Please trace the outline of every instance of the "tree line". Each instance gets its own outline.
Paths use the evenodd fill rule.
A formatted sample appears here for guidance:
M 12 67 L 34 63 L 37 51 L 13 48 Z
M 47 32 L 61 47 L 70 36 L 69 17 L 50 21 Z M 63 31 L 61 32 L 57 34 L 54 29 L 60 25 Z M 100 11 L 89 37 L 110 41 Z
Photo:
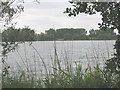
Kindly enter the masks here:
M 13 41 L 45 41 L 60 40 L 115 40 L 117 35 L 115 35 L 117 34 L 113 32 L 115 31 L 109 28 L 108 27 L 106 31 L 99 29 L 101 30 L 96 30 L 92 29 L 89 31 L 89 35 L 87 35 L 87 31 L 83 28 L 75 28 L 77 29 L 71 28 L 67 28 L 55 29 L 57 30 L 50 28 L 50 29 L 45 31 L 45 33 L 41 32 L 40 34 L 35 33 L 34 30 L 28 27 L 20 28 L 16 29 L 16 28 L 11 27 L 7 29 L 2 32 L 2 41 L 6 42 L 6 41 L 10 42 L 11 41 L 15 42 Z
M 9 28 L 3 31 L 2 34 L 2 41 L 5 42 L 13 42 L 18 41 L 16 42 L 21 41 L 34 41 L 35 39 L 35 34 L 34 30 L 30 29 L 29 27 L 19 28 L 17 29 L 13 27 L 9 27 Z

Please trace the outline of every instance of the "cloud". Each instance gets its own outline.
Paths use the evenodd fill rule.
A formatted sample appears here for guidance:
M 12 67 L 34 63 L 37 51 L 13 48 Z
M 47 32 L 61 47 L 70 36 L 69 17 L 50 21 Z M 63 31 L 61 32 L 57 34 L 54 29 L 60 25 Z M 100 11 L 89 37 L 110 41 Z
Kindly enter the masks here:
M 25 11 L 19 16 L 21 17 L 19 17 L 14 20 L 14 22 L 18 22 L 17 27 L 30 26 L 30 27 L 35 29 L 37 33 L 44 32 L 44 31 L 49 29 L 50 28 L 66 28 L 64 27 L 71 28 L 80 28 L 82 27 L 88 30 L 94 28 L 98 28 L 98 27 L 97 23 L 102 21 L 99 19 L 101 18 L 99 14 L 93 15 L 91 16 L 83 14 L 79 14 L 78 16 L 74 17 L 68 17 L 68 15 L 64 13 L 63 13 L 66 7 L 70 7 L 70 5 L 67 1 L 65 2 L 42 2 L 39 4 L 34 3 L 32 2 L 28 2 L 24 4 L 25 8 Z

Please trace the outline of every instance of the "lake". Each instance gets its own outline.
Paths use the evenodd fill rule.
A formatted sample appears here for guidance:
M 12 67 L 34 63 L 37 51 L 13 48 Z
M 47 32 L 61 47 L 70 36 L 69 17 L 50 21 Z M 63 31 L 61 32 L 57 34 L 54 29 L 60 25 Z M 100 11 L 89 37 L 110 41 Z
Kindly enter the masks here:
M 59 60 L 61 65 L 63 68 L 70 64 L 72 64 L 74 68 L 75 66 L 75 62 L 79 62 L 82 64 L 83 68 L 83 69 L 87 67 L 89 63 L 93 68 L 97 63 L 99 64 L 101 68 L 105 65 L 105 61 L 110 58 L 114 56 L 113 55 L 115 51 L 113 48 L 114 48 L 115 40 L 85 40 L 81 41 L 55 41 L 57 42 L 51 41 L 36 41 L 32 43 L 32 45 L 29 44 L 29 42 L 27 42 L 24 44 L 20 44 L 14 52 L 9 53 L 7 58 L 6 59 L 7 65 L 8 63 L 11 67 L 12 71 L 24 70 L 28 67 L 29 70 L 36 72 L 41 72 L 41 73 L 45 71 L 44 68 L 44 66 L 42 60 L 43 60 L 48 70 L 52 70 L 50 69 L 55 65 L 55 61 L 56 61 L 58 57 L 58 61 Z

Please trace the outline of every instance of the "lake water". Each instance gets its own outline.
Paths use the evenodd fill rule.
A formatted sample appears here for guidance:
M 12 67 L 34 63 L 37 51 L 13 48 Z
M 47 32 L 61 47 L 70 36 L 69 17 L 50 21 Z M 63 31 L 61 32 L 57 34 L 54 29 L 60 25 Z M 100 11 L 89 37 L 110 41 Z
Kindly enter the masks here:
M 88 64 L 92 66 L 92 67 L 96 65 L 96 63 L 99 63 L 102 68 L 105 64 L 105 62 L 106 60 L 111 58 L 114 52 L 115 52 L 113 48 L 114 48 L 115 40 L 88 40 L 86 41 L 55 41 L 57 42 L 51 41 L 37 41 L 32 43 L 32 47 L 27 41 L 25 44 L 20 44 L 17 48 L 15 52 L 13 52 L 9 53 L 7 58 L 6 60 L 7 64 L 9 64 L 14 71 L 21 70 L 23 70 L 27 68 L 27 66 L 29 70 L 40 72 L 44 71 L 44 66 L 42 61 L 43 59 L 44 63 L 48 69 L 50 69 L 52 68 L 57 57 L 56 58 L 55 51 L 55 46 L 56 48 L 56 52 L 59 60 L 62 67 L 66 67 L 68 63 L 69 64 L 72 64 L 74 68 L 75 67 L 74 63 L 76 62 L 80 62 L 82 64 L 83 68 L 87 67 Z

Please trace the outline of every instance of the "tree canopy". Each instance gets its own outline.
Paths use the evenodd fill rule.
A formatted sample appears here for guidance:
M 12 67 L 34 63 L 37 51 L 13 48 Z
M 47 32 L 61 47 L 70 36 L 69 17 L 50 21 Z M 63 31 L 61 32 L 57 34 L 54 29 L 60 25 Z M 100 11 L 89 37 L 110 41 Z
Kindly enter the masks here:
M 118 29 L 118 30 L 120 34 L 120 14 L 119 16 L 120 8 L 120 2 L 81 2 L 77 0 L 73 0 L 75 1 L 70 1 L 70 3 L 71 3 L 73 7 L 67 8 L 66 9 L 65 13 L 68 13 L 69 16 L 73 16 L 71 15 L 75 16 L 79 14 L 79 13 L 83 13 L 91 15 L 96 14 L 98 11 L 102 17 L 102 23 L 97 24 L 101 27 L 99 28 L 104 28 L 104 29 L 108 27 L 110 27 L 114 29 Z
M 80 1 L 76 0 L 71 0 L 73 1 L 69 1 L 72 5 L 72 7 L 68 8 L 66 8 L 65 13 L 68 13 L 69 16 L 75 16 L 81 13 L 83 13 L 91 15 L 96 14 L 98 11 L 102 17 L 102 23 L 98 23 L 99 27 L 104 29 L 105 31 L 107 27 L 109 27 L 113 29 L 117 29 L 119 34 L 116 41 L 115 48 L 116 50 L 115 57 L 109 60 L 108 60 L 107 64 L 107 68 L 112 72 L 116 73 L 120 73 L 120 1 L 110 2 L 82 2 L 79 0 Z

